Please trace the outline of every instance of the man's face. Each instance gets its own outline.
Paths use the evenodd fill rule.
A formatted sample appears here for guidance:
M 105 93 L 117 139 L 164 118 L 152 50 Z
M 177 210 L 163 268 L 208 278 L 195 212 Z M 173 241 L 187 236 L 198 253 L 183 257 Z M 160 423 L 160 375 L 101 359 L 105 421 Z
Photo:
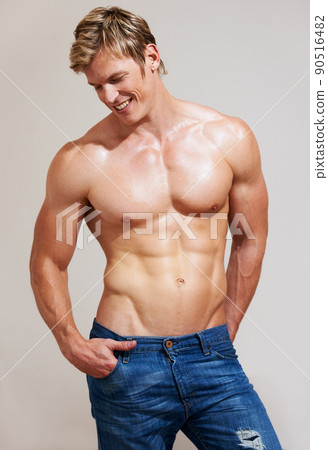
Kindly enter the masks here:
M 138 122 L 150 112 L 151 102 L 152 97 L 155 95 L 153 91 L 155 87 L 146 61 L 145 68 L 145 76 L 142 78 L 141 67 L 130 57 L 126 57 L 118 58 L 102 49 L 93 59 L 89 66 L 84 71 L 89 84 L 93 86 L 97 93 L 100 100 L 113 112 L 120 122 L 130 125 Z

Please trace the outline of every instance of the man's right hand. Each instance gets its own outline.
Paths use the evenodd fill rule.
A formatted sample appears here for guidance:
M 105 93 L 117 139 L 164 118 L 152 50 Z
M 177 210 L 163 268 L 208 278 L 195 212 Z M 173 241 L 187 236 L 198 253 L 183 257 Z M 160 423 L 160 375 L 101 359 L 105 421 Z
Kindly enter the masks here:
M 117 358 L 113 355 L 114 350 L 121 351 L 129 351 L 137 345 L 137 341 L 119 341 L 108 338 L 107 339 L 99 338 L 91 338 L 93 339 L 71 343 L 68 349 L 63 352 L 64 356 L 76 367 L 81 371 L 96 378 L 101 378 L 107 376 L 115 367 L 117 363 Z

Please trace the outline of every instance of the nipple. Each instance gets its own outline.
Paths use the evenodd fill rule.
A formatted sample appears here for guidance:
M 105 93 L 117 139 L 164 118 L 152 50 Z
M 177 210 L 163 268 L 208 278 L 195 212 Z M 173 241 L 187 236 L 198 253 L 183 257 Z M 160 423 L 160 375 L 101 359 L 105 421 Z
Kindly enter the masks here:
M 212 210 L 216 211 L 218 208 L 218 204 L 215 204 L 211 206 L 211 210 Z

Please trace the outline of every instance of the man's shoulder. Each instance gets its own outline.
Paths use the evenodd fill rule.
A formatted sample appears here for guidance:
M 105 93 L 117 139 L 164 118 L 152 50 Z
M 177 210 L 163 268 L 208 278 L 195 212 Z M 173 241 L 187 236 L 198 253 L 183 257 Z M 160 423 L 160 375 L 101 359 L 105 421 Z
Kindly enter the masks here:
M 250 127 L 241 118 L 229 115 L 208 106 L 191 102 L 183 101 L 184 110 L 186 111 L 189 117 L 202 125 L 206 134 L 208 137 L 219 138 L 221 141 L 224 136 L 225 137 L 232 140 L 241 138 L 250 131 Z
M 223 159 L 229 164 L 234 174 L 245 171 L 251 171 L 252 167 L 257 170 L 260 163 L 260 155 L 257 141 L 253 133 L 251 128 L 242 118 L 228 115 L 206 106 L 191 103 L 188 106 L 189 111 L 197 117 L 202 128 L 202 133 L 218 152 Z
M 183 115 L 188 115 L 192 119 L 202 121 L 206 121 L 219 120 L 224 119 L 225 115 L 211 107 L 193 102 L 185 100 L 180 100 L 179 104 L 179 108 Z
M 79 137 L 66 143 L 58 150 L 53 159 L 53 162 L 59 164 L 72 164 L 77 165 L 80 161 L 85 162 L 92 154 L 95 155 L 96 151 L 103 147 L 105 144 L 105 139 L 108 135 L 108 129 L 106 135 L 105 132 L 106 125 L 108 118 L 106 117 L 94 125 Z
M 108 143 L 108 139 L 110 138 L 111 132 L 110 116 L 107 116 L 101 120 L 86 131 L 84 135 L 83 135 L 74 142 L 77 145 L 82 149 L 86 151 L 89 151 L 97 148 L 102 147 Z
M 102 121 L 101 121 L 88 130 L 85 134 L 73 140 L 67 142 L 54 154 L 48 170 L 48 178 L 56 181 L 60 179 L 63 182 L 75 183 L 76 182 L 87 184 L 92 176 L 93 170 L 92 170 L 97 164 L 97 159 L 102 151 L 104 144 L 101 131 L 103 127 Z

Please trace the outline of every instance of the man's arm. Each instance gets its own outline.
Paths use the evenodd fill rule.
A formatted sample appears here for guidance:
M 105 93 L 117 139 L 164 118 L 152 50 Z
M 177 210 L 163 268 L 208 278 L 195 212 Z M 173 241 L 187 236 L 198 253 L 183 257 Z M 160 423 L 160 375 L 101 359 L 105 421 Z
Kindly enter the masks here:
M 232 236 L 231 252 L 227 272 L 227 298 L 225 302 L 225 309 L 226 321 L 232 341 L 234 339 L 242 319 L 252 299 L 259 281 L 266 244 L 266 240 L 268 232 L 268 195 L 261 167 L 260 151 L 254 135 L 248 126 L 240 119 L 234 119 L 234 132 L 236 136 L 235 147 L 225 158 L 233 172 L 233 181 L 231 190 L 229 194 L 229 214 L 228 218 Z M 234 226 L 239 218 L 238 227 L 243 232 L 239 235 L 234 234 Z M 235 213 L 240 213 L 243 215 L 238 217 Z
M 73 318 L 71 301 L 68 289 L 68 276 L 67 269 L 74 253 L 79 227 L 77 223 L 81 224 L 82 215 L 66 227 L 65 220 L 56 227 L 56 220 L 65 209 L 70 208 L 71 214 L 88 205 L 88 191 L 90 183 L 88 179 L 88 160 L 82 156 L 73 144 L 69 143 L 64 146 L 55 156 L 49 167 L 46 186 L 46 196 L 35 225 L 33 243 L 30 260 L 31 284 L 40 314 L 52 332 L 64 356 L 80 370 L 96 377 L 105 376 L 116 364 L 116 359 L 112 353 L 113 349 L 124 350 L 127 346 L 109 339 L 98 339 L 86 340 L 79 332 Z M 57 234 L 61 227 L 62 237 L 59 241 Z M 81 204 L 76 206 L 72 208 L 75 203 Z M 68 213 L 63 218 L 68 217 Z

